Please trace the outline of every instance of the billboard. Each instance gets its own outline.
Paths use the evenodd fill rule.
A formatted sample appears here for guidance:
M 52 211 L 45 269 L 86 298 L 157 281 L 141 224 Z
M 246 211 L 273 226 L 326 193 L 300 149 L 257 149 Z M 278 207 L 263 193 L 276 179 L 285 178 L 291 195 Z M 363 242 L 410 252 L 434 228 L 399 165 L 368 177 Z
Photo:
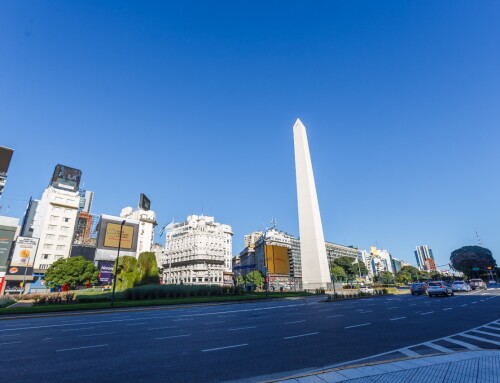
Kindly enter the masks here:
M 99 261 L 98 263 L 99 277 L 99 281 L 103 284 L 111 284 L 112 282 L 113 276 L 114 262 L 112 261 Z
M 22 237 L 18 237 L 14 249 L 11 261 L 9 266 L 11 267 L 15 266 L 22 267 L 32 267 L 34 263 L 36 251 L 38 246 L 39 240 L 38 238 Z
M 6 175 L 10 164 L 13 153 L 12 149 L 6 147 L 0 146 L 0 175 Z
M 289 275 L 290 271 L 289 266 L 289 261 L 288 248 L 283 246 L 269 245 L 265 245 L 264 249 L 265 261 L 266 266 L 270 274 L 276 274 Z
M 54 187 L 63 189 L 75 192 L 79 190 L 80 181 L 82 172 L 80 170 L 58 164 L 55 168 L 51 182 L 51 185 Z
M 151 204 L 151 202 L 149 198 L 144 195 L 146 194 L 142 193 L 140 195 L 140 199 L 139 208 L 147 211 L 150 210 Z
M 0 271 L 5 271 L 6 269 L 8 259 L 16 231 L 17 227 L 11 227 L 3 226 L 0 229 Z
M 7 268 L 6 278 L 4 279 L 9 280 L 21 280 L 26 279 L 26 281 L 29 281 L 33 279 L 33 267 L 15 266 L 11 266 Z
M 123 249 L 131 249 L 133 240 L 134 228 L 125 224 L 121 230 L 121 225 L 122 224 L 118 224 L 109 222 L 106 225 L 104 241 L 104 247 L 108 247 L 115 248 L 121 247 Z M 122 235 L 120 237 L 120 230 Z
M 5 279 L 5 272 L 0 272 L 0 296 L 2 293 L 3 286 Z

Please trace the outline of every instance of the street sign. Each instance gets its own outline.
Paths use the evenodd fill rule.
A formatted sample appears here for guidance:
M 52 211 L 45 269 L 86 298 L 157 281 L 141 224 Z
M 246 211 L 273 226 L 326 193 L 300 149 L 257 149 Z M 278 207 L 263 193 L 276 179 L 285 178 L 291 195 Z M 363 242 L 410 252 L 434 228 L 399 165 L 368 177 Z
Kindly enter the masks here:
M 478 267 L 474 267 L 473 266 L 472 271 L 480 271 L 480 268 Z

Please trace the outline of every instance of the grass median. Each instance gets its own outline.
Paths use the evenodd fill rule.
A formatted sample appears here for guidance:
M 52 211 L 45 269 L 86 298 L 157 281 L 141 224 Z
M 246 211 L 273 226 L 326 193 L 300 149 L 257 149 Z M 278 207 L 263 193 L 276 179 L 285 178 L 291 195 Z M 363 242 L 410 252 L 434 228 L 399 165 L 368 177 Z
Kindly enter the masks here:
M 212 303 L 224 303 L 250 301 L 269 299 L 274 299 L 309 296 L 313 294 L 302 292 L 269 292 L 267 298 L 265 292 L 260 292 L 241 295 L 216 296 L 198 297 L 187 297 L 156 299 L 130 300 L 117 300 L 112 308 L 110 301 L 101 302 L 58 304 L 52 304 L 36 305 L 29 307 L 0 308 L 0 316 L 26 314 L 50 313 L 92 310 L 109 310 L 126 308 L 164 306 L 181 305 Z

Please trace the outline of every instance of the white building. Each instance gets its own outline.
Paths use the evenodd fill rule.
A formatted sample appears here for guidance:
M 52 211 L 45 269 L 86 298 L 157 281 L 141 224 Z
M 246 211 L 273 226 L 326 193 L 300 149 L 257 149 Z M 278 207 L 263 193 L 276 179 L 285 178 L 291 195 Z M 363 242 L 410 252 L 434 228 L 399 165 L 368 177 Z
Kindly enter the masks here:
M 78 191 L 68 191 L 49 186 L 44 192 L 37 205 L 32 228 L 33 228 L 32 237 L 40 239 L 35 259 L 34 268 L 34 273 L 44 273 L 47 268 L 55 261 L 62 258 L 68 258 L 70 254 L 80 200 L 80 196 Z
M 429 246 L 425 245 L 418 245 L 420 246 L 416 246 L 416 251 L 414 252 L 418 268 L 427 270 L 426 261 L 431 258 L 434 262 L 434 257 L 432 251 L 432 250 Z
M 214 217 L 192 215 L 187 217 L 187 222 L 173 223 L 167 235 L 163 263 L 164 283 L 171 284 L 207 285 L 214 284 L 220 285 L 227 284 L 232 284 L 231 260 L 232 254 L 232 238 L 233 234 L 231 226 L 215 222 Z
M 369 280 L 373 280 L 374 272 L 372 262 L 372 255 L 366 250 L 358 250 L 358 262 L 360 262 L 364 263 L 368 271 L 368 275 L 367 276 Z
M 155 212 L 151 210 L 147 210 L 139 209 L 135 210 L 131 207 L 127 207 L 121 210 L 120 217 L 124 218 L 136 220 L 140 221 L 139 228 L 138 241 L 137 256 L 143 252 L 148 252 L 153 251 L 154 241 L 154 229 L 157 224 L 156 220 L 156 216 Z
M 376 247 L 371 247 L 372 265 L 374 273 L 377 275 L 384 271 L 389 272 L 394 274 L 394 271 L 392 261 L 392 256 L 388 250 L 377 249 Z

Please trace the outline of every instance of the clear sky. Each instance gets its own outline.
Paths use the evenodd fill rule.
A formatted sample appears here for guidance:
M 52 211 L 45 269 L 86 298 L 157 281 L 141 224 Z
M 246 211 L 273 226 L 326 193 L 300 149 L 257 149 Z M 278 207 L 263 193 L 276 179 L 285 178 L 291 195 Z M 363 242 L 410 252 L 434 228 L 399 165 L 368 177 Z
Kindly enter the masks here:
M 280 229 L 298 235 L 292 127 L 298 116 L 307 128 L 326 240 L 366 248 L 377 244 L 399 258 L 415 263 L 413 252 L 418 243 L 433 247 L 437 265 L 447 264 L 450 252 L 463 245 L 477 244 L 476 231 L 497 259 L 500 252 L 499 166 L 500 162 L 500 3 L 496 1 L 232 1 L 169 2 L 125 1 L 0 1 L 0 144 L 15 149 L 0 213 L 21 218 L 30 195 L 39 199 L 57 163 L 82 169 L 85 187 L 95 192 L 93 213 L 119 214 L 122 207 L 136 205 L 141 191 L 150 197 L 160 226 L 202 211 L 234 227 L 234 254 L 243 249 L 243 234 L 268 227 L 274 216 Z

